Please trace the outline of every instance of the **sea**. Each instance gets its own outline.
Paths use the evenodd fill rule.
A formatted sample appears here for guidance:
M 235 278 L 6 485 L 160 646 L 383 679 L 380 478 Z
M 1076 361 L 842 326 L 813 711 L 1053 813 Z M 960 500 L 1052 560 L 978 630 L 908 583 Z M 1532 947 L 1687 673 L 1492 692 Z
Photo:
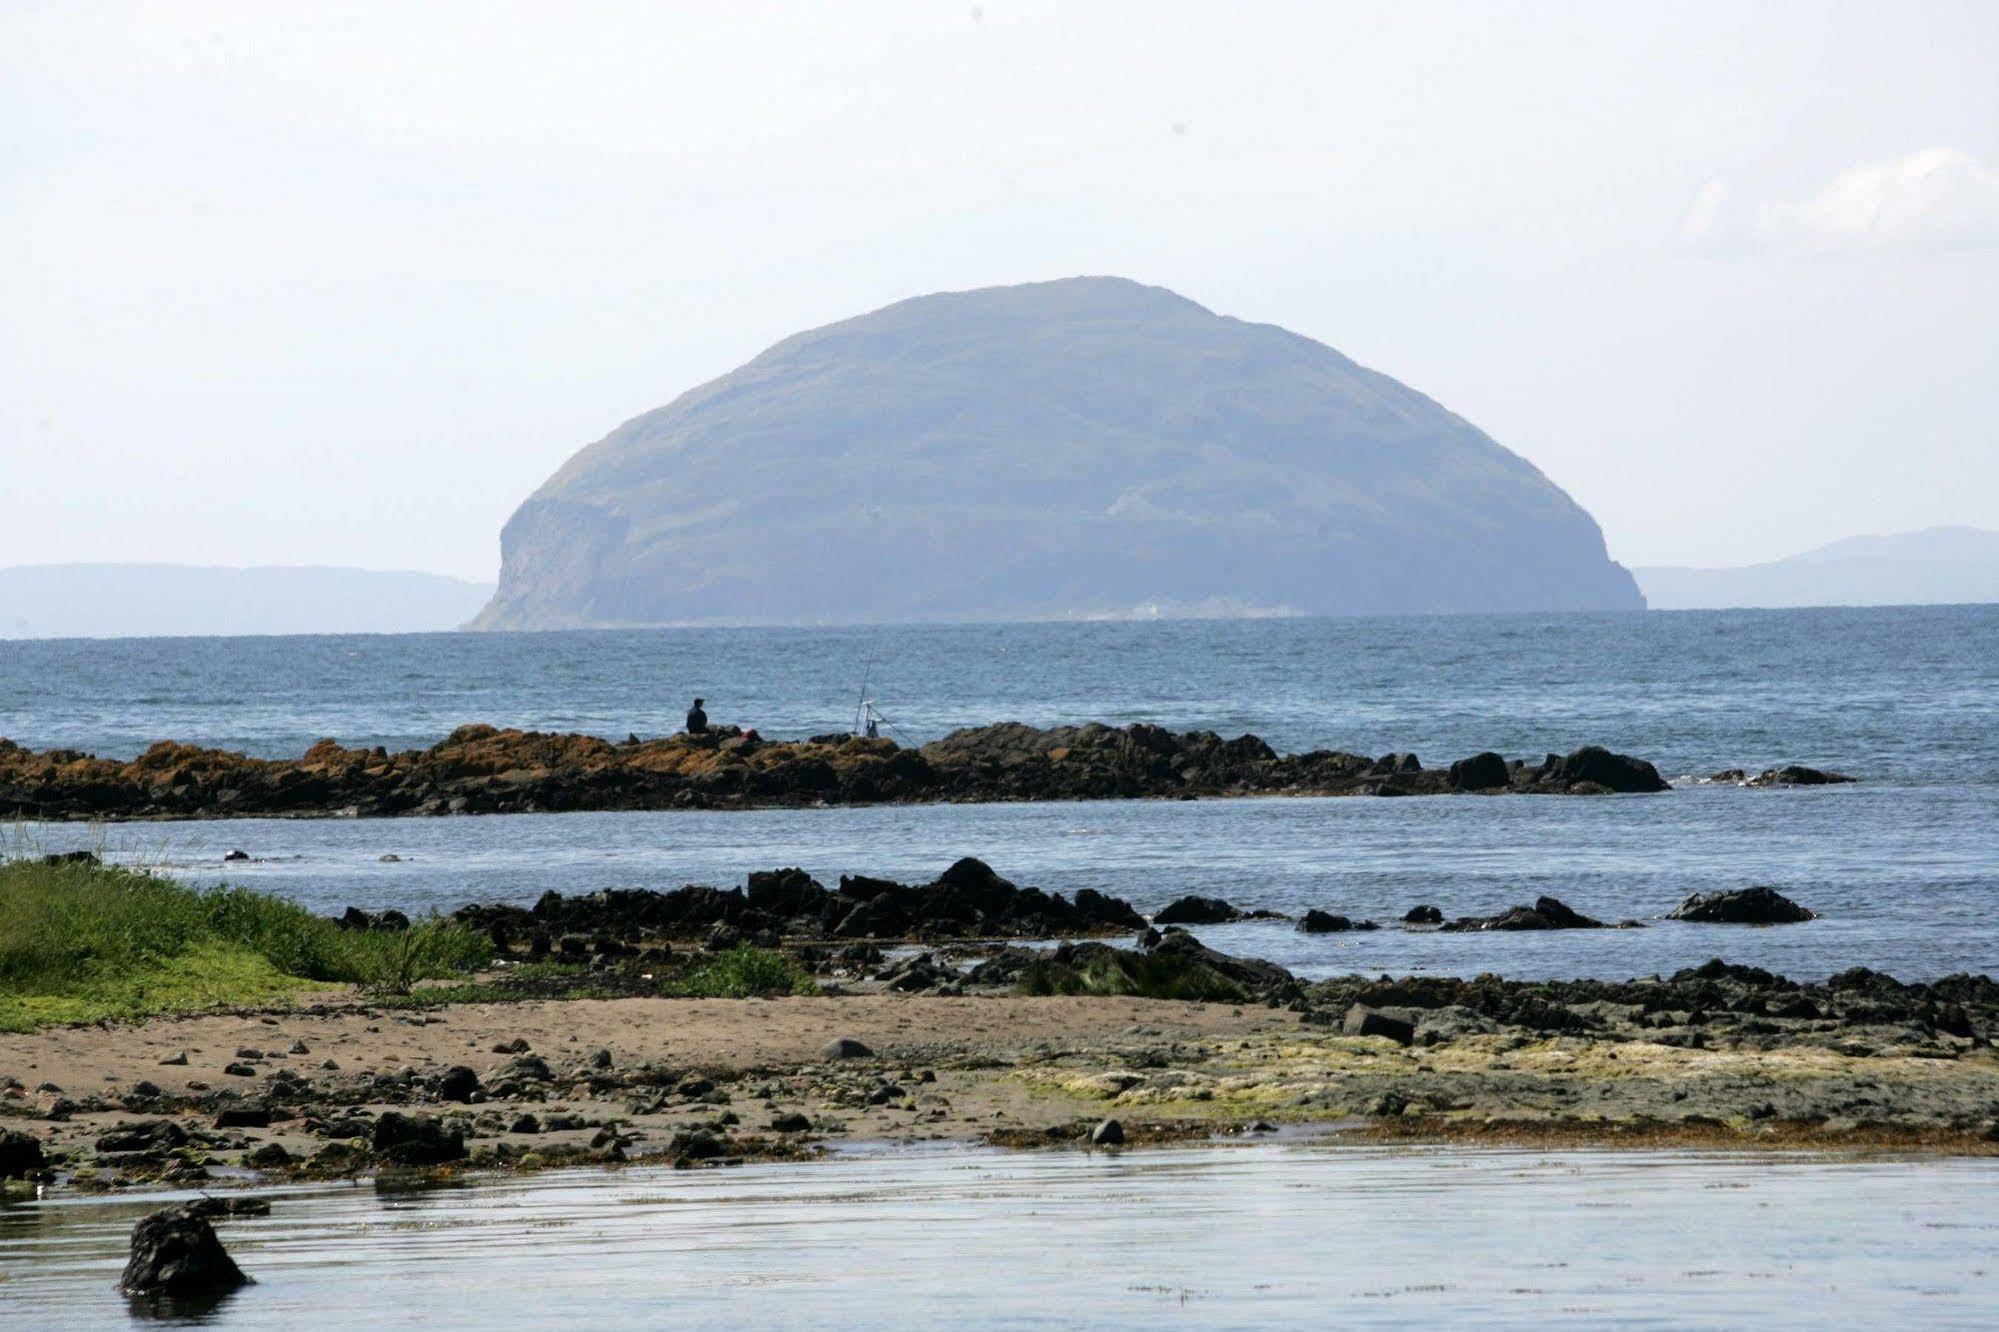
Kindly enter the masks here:
M 1280 920 L 1201 929 L 1207 941 L 1315 976 L 1349 972 L 1620 978 L 1665 973 L 1718 956 L 1812 979 L 1861 965 L 1913 980 L 1999 969 L 1999 606 L 1849 610 L 0 643 L 0 732 L 24 744 L 130 757 L 163 737 L 286 756 L 327 735 L 352 745 L 427 746 L 466 721 L 623 736 L 671 731 L 697 694 L 713 717 L 780 738 L 847 729 L 867 697 L 910 744 L 995 720 L 1141 722 L 1259 735 L 1281 750 L 1413 751 L 1429 766 L 1487 749 L 1532 759 L 1594 742 L 1653 760 L 1676 788 L 1660 795 L 1212 800 L 5 826 L 0 855 L 84 848 L 195 882 L 249 884 L 333 912 L 350 904 L 417 912 L 620 886 L 729 885 L 776 865 L 925 881 L 961 855 L 980 856 L 1013 880 L 1063 891 L 1095 886 L 1150 911 L 1190 891 L 1295 915 L 1311 906 L 1384 923 L 1380 931 L 1307 937 Z M 1983 1158 L 1376 1147 L 1288 1128 L 1271 1141 L 1118 1154 L 856 1145 L 818 1163 L 475 1176 L 441 1188 L 384 1179 L 266 1188 L 271 1216 L 223 1223 L 224 1239 L 256 1284 L 174 1321 L 217 1327 L 378 1326 L 998 1327 L 1583 1326 L 1990 1326 L 1999 1291 L 1999 1163 Z M 132 1224 L 170 1195 L 66 1193 L 0 1204 L 0 1324 L 59 1329 L 152 1320 L 115 1290 Z M 1481 914 L 1547 894 L 1628 930 L 1441 934 L 1399 928 L 1410 905 Z M 1686 893 L 1768 883 L 1821 914 L 1809 923 L 1762 929 L 1664 920 Z M 1854 785 L 1762 790 L 1707 778 L 1791 762 L 1848 772 Z
M 1487 749 L 1533 760 L 1593 742 L 1652 760 L 1676 787 L 1663 795 L 1134 801 L 370 819 L 6 826 L 4 851 L 21 854 L 83 848 L 202 883 L 245 883 L 333 912 L 350 905 L 420 912 L 618 886 L 737 885 L 753 870 L 799 865 L 829 884 L 853 872 L 926 882 L 960 856 L 978 856 L 1013 881 L 1065 892 L 1093 886 L 1151 911 L 1188 892 L 1293 915 L 1313 907 L 1385 925 L 1375 932 L 1306 937 L 1279 920 L 1200 930 L 1215 946 L 1274 959 L 1310 977 L 1347 972 L 1621 978 L 1670 972 L 1717 956 L 1811 980 L 1863 965 L 1912 981 L 1999 966 L 1999 606 L 1538 615 L 0 642 L 0 733 L 26 745 L 128 757 L 166 737 L 266 756 L 294 756 L 323 736 L 352 745 L 426 747 L 469 721 L 622 737 L 673 731 L 696 695 L 713 718 L 781 738 L 849 729 L 865 696 L 907 744 L 993 721 L 1132 723 L 1260 736 L 1280 750 L 1410 751 L 1431 766 Z M 1428 903 L 1453 916 L 1487 913 L 1546 894 L 1594 917 L 1644 928 L 1540 934 L 1436 934 L 1399 928 L 1407 909 Z M 1769 884 L 1820 914 L 1808 924 L 1768 928 L 1692 925 L 1663 919 L 1687 893 Z M 1854 785 L 1760 790 L 1708 778 L 1792 763 L 1844 771 Z

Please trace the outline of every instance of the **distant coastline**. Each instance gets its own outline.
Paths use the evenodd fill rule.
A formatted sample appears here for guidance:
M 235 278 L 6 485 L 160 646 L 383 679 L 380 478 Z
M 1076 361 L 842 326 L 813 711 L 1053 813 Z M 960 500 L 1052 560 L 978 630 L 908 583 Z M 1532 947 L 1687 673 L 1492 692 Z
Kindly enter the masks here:
M 413 633 L 456 630 L 490 598 L 494 585 L 429 573 L 318 566 L 219 567 L 172 564 L 52 564 L 0 568 L 0 639 L 97 638 L 350 633 Z

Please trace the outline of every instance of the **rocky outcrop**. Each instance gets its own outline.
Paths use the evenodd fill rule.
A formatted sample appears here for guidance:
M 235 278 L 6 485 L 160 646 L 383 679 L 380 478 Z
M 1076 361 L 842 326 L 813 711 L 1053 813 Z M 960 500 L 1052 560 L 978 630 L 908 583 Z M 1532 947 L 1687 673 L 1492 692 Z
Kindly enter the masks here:
M 677 890 L 618 889 L 574 897 L 548 892 L 530 909 L 499 905 L 462 907 L 455 918 L 486 930 L 508 945 L 524 940 L 589 940 L 586 951 L 623 950 L 653 941 L 704 938 L 722 926 L 745 938 L 848 939 L 961 938 L 1047 938 L 1143 930 L 1147 922 L 1126 902 L 1087 888 L 1070 897 L 1012 884 L 976 858 L 963 858 L 928 885 L 908 885 L 866 876 L 843 876 L 831 891 L 799 868 L 751 873 L 746 888 L 723 890 L 694 884 Z
M 122 1277 L 122 1288 L 129 1294 L 189 1301 L 213 1300 L 247 1283 L 248 1279 L 220 1243 L 209 1220 L 195 1207 L 167 1208 L 150 1214 L 137 1224 L 132 1235 L 130 1256 Z
M 1668 790 L 1652 764 L 1592 746 L 1532 766 L 1485 753 L 1440 771 L 1333 750 L 1281 756 L 1253 734 L 1227 739 L 1208 731 L 1175 733 L 1153 725 L 1035 727 L 1005 723 L 959 731 L 916 749 L 887 739 L 836 735 L 777 742 L 729 727 L 644 741 L 466 726 L 425 750 L 350 749 L 323 739 L 296 760 L 272 760 L 164 741 L 127 763 L 62 750 L 36 753 L 0 739 L 0 814 L 47 819 L 202 818 L 237 816 L 365 816 L 843 804 L 1273 795 L 1417 795 L 1472 790 L 1553 795 Z M 355 928 L 395 928 L 395 921 L 356 916 Z
M 1532 906 L 1518 905 L 1496 915 L 1487 917 L 1470 917 L 1454 920 L 1440 927 L 1447 932 L 1500 931 L 1527 931 L 1607 928 L 1605 922 L 1584 916 L 1552 896 L 1540 896 Z
M 1243 913 L 1225 900 L 1194 895 L 1188 895 L 1175 900 L 1154 914 L 1153 923 L 1157 925 L 1202 925 L 1234 922 L 1243 918 Z
M 1745 784 L 1760 787 L 1785 786 L 1815 786 L 1853 783 L 1856 779 L 1841 773 L 1817 769 L 1800 765 L 1792 764 L 1764 771 L 1756 776 L 1747 778 Z
M 924 296 L 786 339 L 741 367 L 625 424 L 569 459 L 506 522 L 499 589 L 473 628 L 512 629 L 701 622 L 820 622 L 832 606 L 853 621 L 1039 619 L 1162 605 L 1355 613 L 1643 608 L 1632 576 L 1609 559 L 1597 523 L 1540 471 L 1434 401 L 1315 342 L 1279 328 L 1222 317 L 1168 291 L 1108 276 Z
M 1668 919 L 1708 923 L 1757 924 L 1761 925 L 1805 922 L 1817 918 L 1815 913 L 1767 886 L 1754 886 L 1749 888 L 1689 895 L 1668 915 Z
M 1356 931 L 1372 931 L 1378 928 L 1374 922 L 1366 920 L 1357 922 L 1344 915 L 1335 914 L 1316 909 L 1310 909 L 1300 918 L 1296 926 L 1298 932 L 1310 934 L 1342 933 Z

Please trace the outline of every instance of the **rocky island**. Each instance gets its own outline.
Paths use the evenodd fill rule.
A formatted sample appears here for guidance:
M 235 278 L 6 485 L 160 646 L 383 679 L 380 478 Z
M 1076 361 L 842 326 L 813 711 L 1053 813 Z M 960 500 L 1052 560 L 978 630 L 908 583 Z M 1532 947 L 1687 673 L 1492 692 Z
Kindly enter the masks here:
M 1253 734 L 1226 739 L 1207 731 L 1175 733 L 1154 725 L 1034 727 L 1006 723 L 958 731 L 921 747 L 844 734 L 771 741 L 735 728 L 618 743 L 597 737 L 466 726 L 425 750 L 354 749 L 323 739 L 295 760 L 271 760 L 175 742 L 161 742 L 127 763 L 66 750 L 36 752 L 0 739 L 0 810 L 13 817 L 54 820 L 258 816 L 360 816 L 937 802 L 1306 795 L 1567 794 L 1650 793 L 1671 789 L 1651 763 L 1592 745 L 1528 762 L 1487 752 L 1436 768 L 1405 752 L 1375 757 L 1332 751 L 1281 755 Z

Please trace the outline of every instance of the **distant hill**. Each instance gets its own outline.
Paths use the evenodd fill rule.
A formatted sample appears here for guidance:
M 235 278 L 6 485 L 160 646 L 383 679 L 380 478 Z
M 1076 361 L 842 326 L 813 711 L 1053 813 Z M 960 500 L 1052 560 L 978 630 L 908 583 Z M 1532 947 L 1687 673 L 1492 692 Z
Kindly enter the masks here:
M 1075 279 L 921 297 L 786 339 L 738 369 L 622 426 L 568 460 L 506 523 L 499 591 L 473 627 L 498 629 L 707 622 L 766 623 L 1057 618 L 1129 614 L 1377 613 L 1641 608 L 1631 575 L 1609 559 L 1595 520 L 1532 465 L 1424 395 L 1288 330 L 1222 317 L 1172 292 L 1113 277 Z
M 1971 603 L 1999 601 L 1999 533 L 1962 526 L 1948 526 L 1901 534 L 1855 536 L 1778 561 L 1732 568 L 1649 567 L 1632 570 L 1650 605 L 1657 609 Z
M 236 568 L 156 564 L 69 564 L 0 568 L 0 638 L 110 637 L 417 632 L 455 629 L 463 625 L 492 593 L 493 585 L 422 573 L 303 566 Z

